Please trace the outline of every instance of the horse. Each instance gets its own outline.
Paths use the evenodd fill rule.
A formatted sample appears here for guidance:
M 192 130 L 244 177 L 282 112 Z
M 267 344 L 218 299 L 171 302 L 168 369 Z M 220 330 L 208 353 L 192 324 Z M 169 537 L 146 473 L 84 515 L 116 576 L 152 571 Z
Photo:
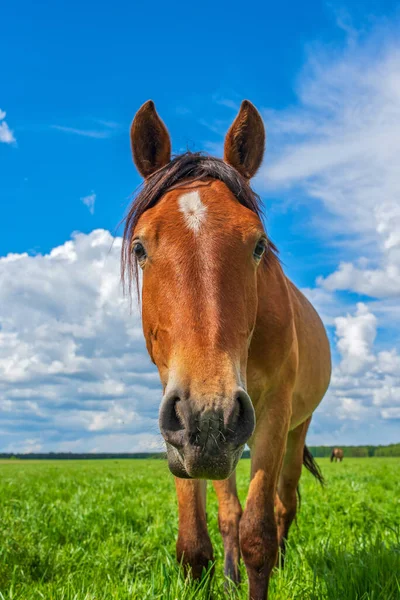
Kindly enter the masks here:
M 283 560 L 286 539 L 297 508 L 297 490 L 303 463 L 321 481 L 323 476 L 304 442 L 312 415 L 327 390 L 331 372 L 330 348 L 324 326 L 312 305 L 284 274 L 277 252 L 264 227 L 259 196 L 251 189 L 250 182 L 262 163 L 265 144 L 265 129 L 259 111 L 245 99 L 225 138 L 223 160 L 193 151 L 172 157 L 170 135 L 150 99 L 135 113 L 130 132 L 133 160 L 144 181 L 126 214 L 121 253 L 121 274 L 126 289 L 136 283 L 141 309 L 143 331 L 149 356 L 158 369 L 163 392 L 159 413 L 159 428 L 165 441 L 169 469 L 175 477 L 178 511 L 177 560 L 196 578 L 215 560 L 206 522 L 206 483 L 211 479 L 219 501 L 218 520 L 224 547 L 224 573 L 232 585 L 240 582 L 239 563 L 241 556 L 247 570 L 250 600 L 266 600 L 272 568 L 279 563 L 279 547 Z M 246 443 L 251 451 L 251 479 L 244 511 L 238 498 L 235 469 Z
M 333 462 L 333 461 L 337 462 L 339 461 L 340 462 L 343 460 L 344 454 L 342 449 L 338 448 L 334 448 L 332 451 L 330 458 L 330 461 Z

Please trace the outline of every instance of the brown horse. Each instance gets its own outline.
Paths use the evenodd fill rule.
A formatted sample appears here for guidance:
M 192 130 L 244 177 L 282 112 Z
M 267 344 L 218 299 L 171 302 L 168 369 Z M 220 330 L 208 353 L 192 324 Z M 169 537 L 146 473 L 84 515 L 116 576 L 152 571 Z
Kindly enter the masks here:
M 337 462 L 341 462 L 343 460 L 344 454 L 342 449 L 338 448 L 334 448 L 332 451 L 330 459 L 332 463 L 333 461 Z
M 251 600 L 266 600 L 270 575 L 277 561 L 279 545 L 282 550 L 296 512 L 296 492 L 303 463 L 318 477 L 320 473 L 304 443 L 313 412 L 323 398 L 330 379 L 331 365 L 329 345 L 323 325 L 310 303 L 283 273 L 274 245 L 270 242 L 261 219 L 259 199 L 248 184 L 262 162 L 266 135 L 261 117 L 251 102 L 244 101 L 225 139 L 224 160 L 189 152 L 171 159 L 170 137 L 150 100 L 139 109 L 130 128 L 134 162 L 145 180 L 126 217 L 122 255 L 122 273 L 138 280 L 138 266 L 143 270 L 142 293 L 142 321 L 148 352 L 158 368 L 164 392 L 159 415 L 160 430 L 166 442 L 170 470 L 175 476 L 179 513 L 177 558 L 198 577 L 214 556 L 207 528 L 205 504 L 206 479 L 212 480 L 219 500 L 219 525 L 225 549 L 225 574 L 234 582 L 238 582 L 240 554 L 247 568 Z M 251 450 L 251 480 L 246 506 L 243 512 L 236 491 L 235 469 L 246 441 Z

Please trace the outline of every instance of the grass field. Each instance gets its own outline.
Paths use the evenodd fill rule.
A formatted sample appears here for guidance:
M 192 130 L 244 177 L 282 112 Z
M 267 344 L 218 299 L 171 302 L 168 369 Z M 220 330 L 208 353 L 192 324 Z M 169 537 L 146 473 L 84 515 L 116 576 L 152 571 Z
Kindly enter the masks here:
M 183 600 L 212 598 L 216 600 L 224 598 L 222 568 L 222 545 L 217 526 L 217 506 L 214 492 L 209 484 L 208 503 L 209 526 L 216 557 L 216 574 L 210 587 L 207 576 L 198 584 L 185 580 L 174 559 L 174 547 L 177 530 L 177 515 L 174 485 L 165 463 L 158 460 L 109 460 L 105 461 L 3 461 L 0 466 L 0 599 L 29 600 L 44 598 L 61 600 L 150 599 Z M 347 459 L 341 464 L 330 464 L 325 458 L 319 461 L 328 482 L 324 490 L 306 473 L 302 474 L 302 506 L 297 522 L 292 528 L 285 570 L 274 574 L 270 595 L 272 599 L 387 600 L 400 599 L 400 459 L 371 458 L 367 459 Z M 238 469 L 238 482 L 241 499 L 245 499 L 249 476 L 249 460 L 241 460 Z M 247 586 L 244 582 L 237 597 L 247 599 Z

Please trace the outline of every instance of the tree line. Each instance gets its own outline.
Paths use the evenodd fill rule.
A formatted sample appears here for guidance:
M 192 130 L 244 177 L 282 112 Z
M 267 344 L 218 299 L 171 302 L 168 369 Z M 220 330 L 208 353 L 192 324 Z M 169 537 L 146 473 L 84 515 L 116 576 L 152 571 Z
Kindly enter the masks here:
M 383 446 L 385 445 L 372 446 L 374 445 L 358 446 L 339 446 L 343 451 L 345 457 L 400 457 L 400 443 Z M 309 446 L 309 448 L 314 457 L 329 457 L 332 451 L 333 447 L 323 446 Z
M 8 459 L 15 460 L 19 459 L 26 460 L 39 460 L 43 459 L 60 460 L 123 459 L 141 459 L 145 458 L 162 459 L 166 457 L 166 453 L 79 453 L 63 452 L 59 453 L 55 452 L 47 453 L 0 453 L 0 459 Z M 344 457 L 400 457 L 400 443 L 395 444 L 374 446 L 370 445 L 366 446 L 338 446 L 344 451 Z M 315 458 L 330 457 L 333 447 L 331 446 L 309 446 L 309 449 Z M 250 458 L 250 452 L 248 449 L 243 452 L 242 458 Z
M 139 453 L 85 453 L 59 452 L 50 452 L 48 453 L 0 453 L 0 459 L 12 459 L 35 460 L 39 460 L 44 459 L 49 460 L 70 460 L 113 459 L 127 459 L 160 458 L 166 457 L 166 453 L 147 453 L 143 452 Z

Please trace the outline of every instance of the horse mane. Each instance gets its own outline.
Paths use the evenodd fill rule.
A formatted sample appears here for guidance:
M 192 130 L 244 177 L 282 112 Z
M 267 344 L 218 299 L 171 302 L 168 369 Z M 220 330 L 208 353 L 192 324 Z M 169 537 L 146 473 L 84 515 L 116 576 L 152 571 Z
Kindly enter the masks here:
M 130 206 L 128 213 L 124 219 L 125 223 L 121 253 L 121 278 L 125 289 L 126 277 L 131 292 L 132 280 L 135 280 L 138 293 L 138 272 L 137 263 L 131 248 L 135 229 L 140 218 L 147 210 L 155 206 L 165 193 L 179 186 L 183 183 L 213 179 L 222 181 L 230 190 L 241 204 L 253 212 L 262 220 L 261 199 L 252 189 L 247 181 L 242 177 L 238 171 L 222 160 L 200 152 L 193 153 L 189 151 L 173 158 L 169 163 L 152 174 L 140 187 Z M 270 252 L 265 253 L 267 258 L 271 253 L 276 257 L 278 251 L 275 245 L 269 240 Z

